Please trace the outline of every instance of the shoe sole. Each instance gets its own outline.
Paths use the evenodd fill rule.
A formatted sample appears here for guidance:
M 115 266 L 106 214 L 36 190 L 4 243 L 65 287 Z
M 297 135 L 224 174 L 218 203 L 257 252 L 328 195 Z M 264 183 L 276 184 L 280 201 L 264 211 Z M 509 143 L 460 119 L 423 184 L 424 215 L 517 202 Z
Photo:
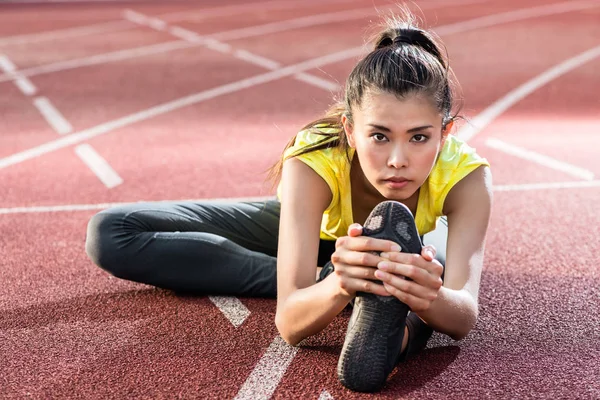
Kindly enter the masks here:
M 388 375 L 395 366 L 390 366 L 388 360 L 390 351 L 400 353 L 407 314 L 409 310 L 408 306 L 396 298 L 360 292 L 356 297 L 352 316 L 349 322 L 345 340 L 337 366 L 338 378 L 344 386 L 354 391 L 365 392 L 377 391 L 384 385 Z M 422 246 L 421 241 L 415 226 L 412 214 L 408 208 L 399 202 L 387 201 L 380 204 L 371 212 L 363 228 L 363 236 L 392 240 L 400 245 L 403 252 L 420 254 Z M 399 343 L 387 343 L 390 337 L 400 337 Z M 401 328 L 401 332 L 393 331 Z

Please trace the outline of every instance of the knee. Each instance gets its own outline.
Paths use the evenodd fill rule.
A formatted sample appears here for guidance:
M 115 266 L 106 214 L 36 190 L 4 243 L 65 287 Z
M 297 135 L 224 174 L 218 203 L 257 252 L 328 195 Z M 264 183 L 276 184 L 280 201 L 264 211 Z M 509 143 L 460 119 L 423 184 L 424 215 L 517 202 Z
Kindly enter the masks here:
M 123 252 L 117 242 L 118 238 L 123 236 L 122 227 L 123 215 L 117 212 L 111 211 L 102 211 L 92 217 L 88 223 L 85 247 L 87 255 L 96 265 L 117 277 L 123 277 L 127 274 L 124 268 Z

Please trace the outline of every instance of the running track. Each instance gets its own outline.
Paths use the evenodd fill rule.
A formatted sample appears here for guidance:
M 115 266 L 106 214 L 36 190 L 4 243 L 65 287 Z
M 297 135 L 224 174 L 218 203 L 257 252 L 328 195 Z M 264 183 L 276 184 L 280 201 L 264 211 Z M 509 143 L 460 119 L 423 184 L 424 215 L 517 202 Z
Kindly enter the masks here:
M 297 129 L 325 109 L 362 51 L 368 23 L 376 18 L 375 5 L 384 12 L 392 3 L 381 0 L 280 0 L 248 2 L 207 0 L 179 2 L 119 1 L 0 5 L 0 398 L 245 398 L 353 399 L 358 398 L 600 398 L 600 306 L 599 273 L 600 129 L 600 0 L 418 0 L 424 16 L 446 43 L 465 98 L 463 112 L 474 123 L 458 132 L 493 163 L 495 201 L 480 292 L 481 315 L 475 330 L 460 343 L 436 334 L 424 354 L 400 367 L 381 393 L 371 397 L 348 392 L 337 382 L 335 367 L 349 313 L 342 313 L 329 328 L 294 350 L 281 342 L 273 325 L 275 300 L 177 296 L 173 293 L 115 279 L 92 265 L 83 252 L 87 219 L 110 203 L 174 199 L 251 198 L 272 195 L 263 173 Z

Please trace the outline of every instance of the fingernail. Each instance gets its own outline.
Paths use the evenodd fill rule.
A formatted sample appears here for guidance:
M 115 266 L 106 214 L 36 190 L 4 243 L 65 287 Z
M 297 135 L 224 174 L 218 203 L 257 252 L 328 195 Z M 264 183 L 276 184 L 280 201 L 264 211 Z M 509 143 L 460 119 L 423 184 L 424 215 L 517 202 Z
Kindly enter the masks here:
M 382 270 L 386 270 L 389 269 L 389 264 L 385 262 L 381 262 L 378 264 L 378 268 Z
M 434 256 L 433 252 L 429 249 L 427 251 L 426 249 L 426 254 L 430 255 L 429 256 L 429 257 L 434 258 Z
M 383 279 L 385 277 L 385 273 L 381 271 L 377 270 L 374 274 L 376 278 Z
M 385 258 L 389 258 L 389 253 L 385 252 L 383 252 L 379 254 L 381 256 L 379 257 Z
M 400 252 L 401 251 L 401 247 L 399 245 L 395 244 L 393 246 L 392 244 L 391 251 L 397 252 Z

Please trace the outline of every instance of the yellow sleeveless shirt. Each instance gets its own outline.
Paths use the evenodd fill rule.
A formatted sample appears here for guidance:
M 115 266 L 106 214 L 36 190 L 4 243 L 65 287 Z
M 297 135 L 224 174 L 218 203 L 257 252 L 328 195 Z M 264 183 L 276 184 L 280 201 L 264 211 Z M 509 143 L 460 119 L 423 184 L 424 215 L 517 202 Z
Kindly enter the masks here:
M 482 165 L 490 166 L 488 161 L 478 155 L 474 149 L 454 135 L 449 135 L 429 176 L 420 189 L 415 220 L 419 234 L 423 235 L 435 229 L 437 220 L 442 214 L 445 198 L 454 185 L 478 167 Z M 335 240 L 339 237 L 346 236 L 349 225 L 353 223 L 353 218 L 350 179 L 350 161 L 354 155 L 354 149 L 349 149 L 348 155 L 336 148 L 328 148 L 310 152 L 296 157 L 314 170 L 328 185 L 332 193 L 332 199 L 322 218 L 320 238 L 326 240 Z M 297 134 L 294 145 L 284 151 L 284 159 L 307 146 L 311 146 L 319 140 L 323 140 L 323 136 L 306 131 L 302 131 Z M 281 184 L 278 189 L 278 197 L 280 197 Z

